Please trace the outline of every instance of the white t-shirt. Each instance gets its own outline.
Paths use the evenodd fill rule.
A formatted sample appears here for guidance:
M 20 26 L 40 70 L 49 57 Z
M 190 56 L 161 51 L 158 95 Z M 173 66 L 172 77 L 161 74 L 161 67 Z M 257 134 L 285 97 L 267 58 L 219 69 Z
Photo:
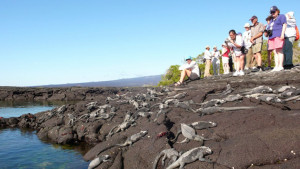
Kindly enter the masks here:
M 208 51 L 210 50 L 205 50 L 204 54 L 204 58 L 210 60 L 212 57 L 210 52 Z
M 295 37 L 296 35 L 296 28 L 295 30 L 296 23 L 296 19 L 294 18 L 294 14 L 295 13 L 291 12 L 286 13 L 291 16 L 289 18 L 286 14 L 287 26 L 285 33 L 285 37 Z
M 179 69 L 179 70 L 190 69 L 191 69 L 191 72 L 197 74 L 199 77 L 200 75 L 198 64 L 194 61 L 193 60 L 190 64 L 186 63 L 180 66 Z
M 246 49 L 249 49 L 250 48 L 252 44 L 250 40 L 251 40 L 251 30 L 247 30 L 249 31 L 245 31 L 243 34 L 243 43 Z
M 217 49 L 217 51 L 212 51 L 212 55 L 214 59 L 218 59 L 218 61 L 220 57 L 220 53 Z
M 228 43 L 228 46 L 233 48 L 234 54 L 237 56 L 241 56 L 242 55 L 241 48 L 242 47 L 238 48 L 233 44 L 232 43 Z M 243 40 L 241 35 L 236 35 L 235 43 L 240 46 L 244 45 L 243 44 Z M 230 37 L 229 38 L 230 40 Z

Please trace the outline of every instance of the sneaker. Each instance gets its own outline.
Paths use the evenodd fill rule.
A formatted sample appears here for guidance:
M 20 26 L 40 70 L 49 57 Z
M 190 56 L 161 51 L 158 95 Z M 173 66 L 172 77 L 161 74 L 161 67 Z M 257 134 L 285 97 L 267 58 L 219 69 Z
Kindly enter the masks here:
M 253 72 L 258 72 L 260 70 L 256 67 L 255 67 L 250 71 Z
M 249 68 L 247 67 L 245 67 L 244 70 L 249 70 Z
M 233 73 L 233 76 L 238 76 L 239 74 L 239 72 L 237 71 Z
M 278 66 L 277 71 L 281 71 L 285 69 L 283 67 L 279 67 Z
M 274 67 L 271 71 L 272 72 L 277 71 L 278 67 Z
M 272 70 L 273 68 L 269 66 L 264 69 L 266 70 Z
M 244 76 L 245 75 L 244 71 L 241 70 L 239 73 L 239 76 Z

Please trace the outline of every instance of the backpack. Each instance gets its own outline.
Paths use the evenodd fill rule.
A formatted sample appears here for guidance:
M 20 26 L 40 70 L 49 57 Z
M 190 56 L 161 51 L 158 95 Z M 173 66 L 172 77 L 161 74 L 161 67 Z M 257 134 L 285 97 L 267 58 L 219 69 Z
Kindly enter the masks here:
M 296 32 L 296 36 L 295 41 L 299 40 L 299 30 L 297 26 L 295 26 Z

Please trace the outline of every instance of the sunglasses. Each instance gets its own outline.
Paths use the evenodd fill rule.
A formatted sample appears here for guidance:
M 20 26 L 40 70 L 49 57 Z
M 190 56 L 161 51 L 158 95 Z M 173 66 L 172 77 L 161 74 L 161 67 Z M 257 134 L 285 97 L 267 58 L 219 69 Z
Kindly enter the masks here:
M 270 11 L 270 14 L 275 14 L 276 11 Z

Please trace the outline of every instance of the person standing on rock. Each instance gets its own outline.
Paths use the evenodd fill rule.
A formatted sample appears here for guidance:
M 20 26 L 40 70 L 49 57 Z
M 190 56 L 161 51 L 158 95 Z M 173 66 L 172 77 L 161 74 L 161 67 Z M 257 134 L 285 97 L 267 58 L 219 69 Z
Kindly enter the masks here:
M 183 65 L 179 67 L 179 70 L 181 70 L 181 74 L 180 79 L 179 81 L 175 83 L 175 86 L 179 86 L 182 85 L 185 77 L 188 76 L 190 80 L 196 80 L 200 78 L 200 73 L 198 65 L 195 61 L 192 61 L 192 57 L 190 56 L 186 58 L 186 64 Z
M 232 75 L 235 76 L 243 76 L 244 74 L 244 55 L 241 50 L 243 44 L 243 40 L 241 35 L 237 35 L 235 30 L 230 30 L 229 33 L 230 39 L 228 39 L 229 41 L 228 46 L 233 48 L 234 54 L 236 58 L 236 72 Z
M 272 50 L 273 50 L 275 58 L 275 66 L 273 70 L 271 71 L 280 71 L 284 69 L 283 66 L 284 57 L 283 52 L 284 41 L 284 37 L 287 25 L 287 21 L 285 15 L 280 14 L 280 11 L 276 6 L 272 6 L 270 12 L 270 13 L 272 16 L 272 18 L 270 22 L 268 46 L 269 48 L 267 49 Z
M 214 46 L 212 54 L 212 60 L 214 75 L 219 75 L 220 73 L 220 52 L 218 51 L 216 46 Z
M 272 70 L 271 63 L 272 59 L 272 55 L 270 54 L 272 54 L 272 50 L 269 50 L 268 44 L 267 45 L 268 62 L 268 67 L 265 68 L 265 70 Z M 268 16 L 266 19 L 267 23 L 268 24 L 264 26 L 264 33 L 265 37 L 268 37 L 268 33 L 267 29 L 269 29 L 270 25 L 270 20 L 272 19 L 272 15 Z
M 296 20 L 294 16 L 294 12 L 291 11 L 286 14 L 287 23 L 287 27 L 285 33 L 285 40 L 283 49 L 284 55 L 284 67 L 285 69 L 289 69 L 293 67 L 293 44 L 295 40 L 296 36 L 296 30 L 295 28 L 296 24 Z
M 224 74 L 229 74 L 230 69 L 229 66 L 229 56 L 230 48 L 225 44 L 227 43 L 223 43 L 222 46 L 222 59 Z
M 204 53 L 205 64 L 206 62 L 205 67 L 204 77 L 208 77 L 211 76 L 210 71 L 211 63 L 212 55 L 210 51 L 209 52 L 210 48 L 209 46 L 206 46 L 206 49 Z
M 257 63 L 257 67 L 252 70 L 255 71 L 261 71 L 262 69 L 262 60 L 261 55 L 263 40 L 264 25 L 262 23 L 258 22 L 258 19 L 255 15 L 251 17 L 250 20 L 252 23 L 253 24 L 251 28 L 251 37 L 250 41 L 252 44 L 252 48 L 253 56 L 254 56 Z
M 245 31 L 243 34 L 243 38 L 244 46 L 246 50 L 245 54 L 246 56 L 246 61 L 245 70 L 249 70 L 247 69 L 254 67 L 255 63 L 255 61 L 253 57 L 252 48 L 252 43 L 250 42 L 251 38 L 251 32 L 250 27 L 251 27 L 249 23 L 247 23 L 244 25 Z

